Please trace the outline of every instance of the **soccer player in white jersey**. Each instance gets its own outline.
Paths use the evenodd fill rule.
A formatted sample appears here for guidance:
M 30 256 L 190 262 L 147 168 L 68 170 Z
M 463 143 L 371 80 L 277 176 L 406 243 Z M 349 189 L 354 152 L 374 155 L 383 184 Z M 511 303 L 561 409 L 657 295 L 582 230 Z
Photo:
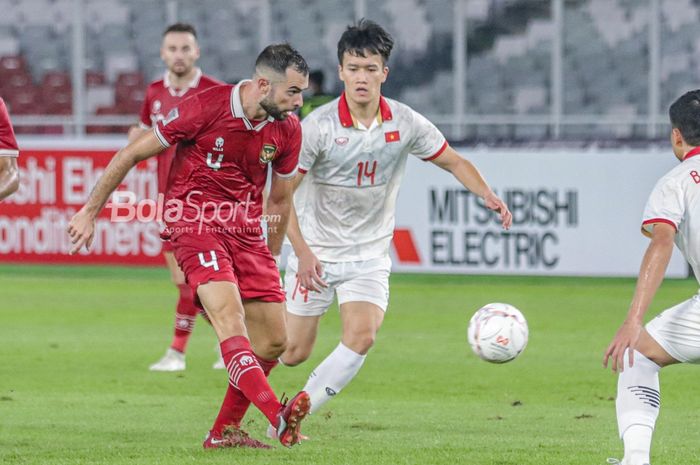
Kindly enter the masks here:
M 404 104 L 382 97 L 381 86 L 388 76 L 387 61 L 393 46 L 393 39 L 383 28 L 367 19 L 354 26 L 348 27 L 338 42 L 339 75 L 345 86 L 345 91 L 340 97 L 316 109 L 302 123 L 303 138 L 295 198 L 296 216 L 292 215 L 287 233 L 294 250 L 289 259 L 285 277 L 287 303 L 288 347 L 279 360 L 287 366 L 298 365 L 309 357 L 315 342 L 320 319 L 332 303 L 337 293 L 342 323 L 342 337 L 340 343 L 312 373 L 305 388 L 310 395 L 313 413 L 342 390 L 359 371 L 382 323 L 388 305 L 390 268 L 389 247 L 393 234 L 396 199 L 409 153 L 449 171 L 468 189 L 483 199 L 487 207 L 499 213 L 504 229 L 510 226 L 512 217 L 506 205 L 490 188 L 475 167 L 450 147 L 438 129 L 425 118 Z
M 691 266 L 696 277 L 700 279 L 700 173 L 700 89 L 683 95 L 671 105 L 669 113 L 672 129 L 670 137 L 674 155 L 682 162 L 658 180 L 649 198 L 643 214 L 642 232 L 651 239 L 642 261 L 635 291 L 627 316 L 605 352 L 603 363 L 607 368 L 608 360 L 612 360 L 612 370 L 619 372 L 616 405 L 619 432 L 624 444 L 623 465 L 649 465 L 652 435 L 660 408 L 659 375 L 660 368 L 677 363 L 700 363 L 700 294 L 664 311 L 643 327 L 643 319 L 663 279 L 675 243 Z

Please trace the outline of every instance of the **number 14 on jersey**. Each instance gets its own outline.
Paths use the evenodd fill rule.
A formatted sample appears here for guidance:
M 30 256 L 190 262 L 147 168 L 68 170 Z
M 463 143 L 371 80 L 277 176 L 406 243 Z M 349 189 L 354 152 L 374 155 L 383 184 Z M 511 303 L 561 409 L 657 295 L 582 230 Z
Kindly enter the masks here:
M 357 167 L 358 167 L 357 180 L 357 186 L 362 186 L 363 182 L 366 184 L 373 185 L 375 184 L 375 177 L 377 165 L 377 161 L 375 160 L 371 162 L 370 161 L 358 162 Z

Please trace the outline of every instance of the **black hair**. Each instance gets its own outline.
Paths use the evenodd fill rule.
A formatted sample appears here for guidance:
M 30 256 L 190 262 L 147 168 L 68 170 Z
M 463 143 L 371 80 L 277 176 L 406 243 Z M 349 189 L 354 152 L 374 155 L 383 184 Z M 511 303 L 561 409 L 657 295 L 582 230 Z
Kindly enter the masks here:
M 345 52 L 355 56 L 365 57 L 367 53 L 381 55 L 384 64 L 386 64 L 391 53 L 394 43 L 392 36 L 385 30 L 375 22 L 363 18 L 355 25 L 348 26 L 346 30 L 342 35 L 338 43 L 337 51 L 339 64 L 342 65 Z
M 191 24 L 185 23 L 176 23 L 167 27 L 163 34 L 163 37 L 169 33 L 174 32 L 189 33 L 193 35 L 197 40 L 197 34 L 195 28 Z
M 304 75 L 308 75 L 309 69 L 305 60 L 297 50 L 287 43 L 282 44 L 276 44 L 268 45 L 258 56 L 255 63 L 255 67 L 263 66 L 269 68 L 278 73 L 282 74 L 286 73 L 287 68 L 291 67 L 298 72 Z
M 669 113 L 670 121 L 673 128 L 677 128 L 682 135 L 686 143 L 691 146 L 700 146 L 700 90 L 694 90 L 686 93 L 680 97 L 670 106 Z

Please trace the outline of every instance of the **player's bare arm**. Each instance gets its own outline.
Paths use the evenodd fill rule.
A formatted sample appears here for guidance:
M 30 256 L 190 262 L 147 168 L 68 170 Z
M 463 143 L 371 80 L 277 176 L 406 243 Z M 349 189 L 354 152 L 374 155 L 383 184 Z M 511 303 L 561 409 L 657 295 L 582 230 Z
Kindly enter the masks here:
M 4 157 L 0 157 L 0 200 L 2 200 L 16 191 L 19 187 L 19 171 L 16 157 Z
M 132 125 L 129 129 L 127 135 L 128 144 L 133 142 L 144 134 L 152 130 L 150 129 L 145 129 L 142 127 L 138 125 Z
M 89 250 L 94 232 L 95 219 L 106 203 L 110 195 L 121 183 L 131 168 L 141 161 L 160 153 L 164 148 L 153 131 L 151 131 L 119 151 L 114 156 L 93 189 L 86 204 L 74 215 L 69 224 L 68 230 L 73 246 L 70 251 L 70 255 L 76 253 L 84 246 Z
M 292 245 L 295 254 L 299 260 L 297 276 L 302 287 L 312 291 L 318 292 L 320 287 L 328 287 L 327 283 L 322 278 L 323 268 L 321 263 L 312 251 L 303 237 L 299 224 L 296 212 L 296 208 L 292 208 L 289 223 L 287 230 L 287 235 Z M 294 181 L 294 192 L 303 181 L 305 174 L 299 172 Z
M 485 205 L 490 209 L 498 212 L 504 229 L 509 229 L 512 223 L 512 215 L 507 206 L 490 188 L 476 167 L 469 161 L 459 155 L 452 147 L 448 146 L 443 153 L 431 162 L 449 172 L 465 187 L 475 194 L 484 199 Z
M 266 214 L 268 215 L 268 247 L 271 254 L 275 257 L 280 256 L 283 241 L 289 221 L 290 212 L 292 209 L 292 199 L 294 184 L 294 178 L 289 179 L 281 177 L 273 172 L 271 185 L 267 200 Z
M 624 351 L 629 347 L 629 365 L 633 367 L 635 349 L 639 340 L 642 330 L 644 317 L 663 279 L 673 251 L 675 234 L 675 227 L 665 223 L 656 223 L 653 228 L 650 243 L 644 255 L 633 299 L 626 318 L 608 347 L 603 358 L 603 365 L 607 368 L 608 360 L 612 358 L 612 371 L 622 372 L 624 368 Z

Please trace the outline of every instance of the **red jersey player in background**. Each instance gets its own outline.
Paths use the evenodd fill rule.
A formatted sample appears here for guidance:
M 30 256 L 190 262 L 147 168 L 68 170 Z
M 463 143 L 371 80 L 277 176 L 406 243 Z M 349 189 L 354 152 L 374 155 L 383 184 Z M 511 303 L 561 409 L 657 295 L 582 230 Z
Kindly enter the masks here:
M 251 401 L 277 429 L 280 442 L 288 447 L 300 442 L 300 421 L 308 414 L 310 403 L 308 393 L 301 391 L 285 404 L 279 402 L 267 381 L 267 376 L 286 346 L 285 295 L 281 287 L 276 257 L 280 254 L 292 203 L 292 190 L 301 144 L 301 127 L 294 113 L 303 103 L 301 92 L 308 86 L 308 66 L 299 53 L 287 44 L 269 46 L 257 57 L 253 78 L 237 84 L 217 86 L 185 99 L 149 132 L 143 135 L 115 155 L 92 191 L 87 202 L 71 220 L 68 229 L 73 245 L 71 254 L 91 245 L 96 218 L 112 193 L 136 164 L 178 143 L 171 173 L 171 184 L 166 197 L 164 217 L 177 261 L 210 320 L 220 342 L 221 351 L 229 376 L 227 391 L 219 413 L 203 444 L 205 448 L 249 446 L 269 447 L 240 432 L 240 423 Z M 267 205 L 267 245 L 261 233 L 262 195 L 270 168 L 272 173 Z
M 132 142 L 145 132 L 149 131 L 186 97 L 223 83 L 203 74 L 195 64 L 200 55 L 195 28 L 189 24 L 177 23 L 170 26 L 164 31 L 161 49 L 161 57 L 167 68 L 164 77 L 151 83 L 147 89 L 138 125 L 131 126 L 128 141 Z M 194 327 L 198 310 L 194 304 L 192 291 L 185 281 L 184 276 L 174 257 L 171 244 L 165 241 L 162 248 L 164 257 L 170 272 L 172 280 L 179 290 L 179 298 L 176 307 L 174 335 L 170 346 L 163 357 L 148 368 L 153 371 L 180 371 L 186 368 L 185 355 L 187 344 Z M 164 151 L 157 158 L 158 193 L 166 194 L 169 186 L 168 181 L 170 169 L 176 148 L 172 147 Z M 219 359 L 213 367 L 221 369 L 225 368 Z
M 6 106 L 2 98 L 0 98 L 0 200 L 4 199 L 16 191 L 19 186 L 19 172 L 17 162 L 17 158 L 19 154 L 19 150 Z

